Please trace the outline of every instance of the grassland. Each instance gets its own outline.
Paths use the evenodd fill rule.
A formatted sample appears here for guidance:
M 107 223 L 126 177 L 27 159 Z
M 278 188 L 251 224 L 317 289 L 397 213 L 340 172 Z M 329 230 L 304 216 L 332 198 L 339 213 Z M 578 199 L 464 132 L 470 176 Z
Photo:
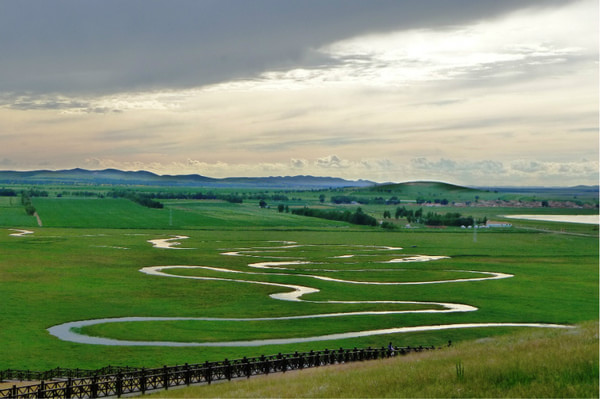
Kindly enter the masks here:
M 522 329 L 503 327 L 399 334 L 297 344 L 228 348 L 111 347 L 64 342 L 49 334 L 46 328 L 69 321 L 132 316 L 177 317 L 266 317 L 340 312 L 418 310 L 424 305 L 360 303 L 353 304 L 276 301 L 268 296 L 282 290 L 272 286 L 236 283 L 229 281 L 199 281 L 151 276 L 138 272 L 142 267 L 172 265 L 199 265 L 224 268 L 245 273 L 257 271 L 248 263 L 287 259 L 310 261 L 311 265 L 295 265 L 286 277 L 268 270 L 269 275 L 243 277 L 278 284 L 307 285 L 321 290 L 302 299 L 309 301 L 428 301 L 463 303 L 479 308 L 476 312 L 437 314 L 418 313 L 339 317 L 335 319 L 281 320 L 248 322 L 200 321 L 103 324 L 84 328 L 88 334 L 120 339 L 141 340 L 212 341 L 292 337 L 418 325 L 495 322 L 535 322 L 573 324 L 598 318 L 598 226 L 513 220 L 514 228 L 471 231 L 458 228 L 434 229 L 416 225 L 405 229 L 406 220 L 393 220 L 399 228 L 393 231 L 295 215 L 277 210 L 278 201 L 268 201 L 271 208 L 259 208 L 257 199 L 236 204 L 223 201 L 164 200 L 164 209 L 148 209 L 125 199 L 60 195 L 66 188 L 57 186 L 48 197 L 32 198 L 44 227 L 38 227 L 36 219 L 26 215 L 17 197 L 0 197 L 0 249 L 0 265 L 3 324 L 0 335 L 3 346 L 0 368 L 45 369 L 56 367 L 100 368 L 108 364 L 146 367 L 332 347 L 381 346 L 391 340 L 398 345 L 439 345 L 500 335 Z M 499 280 L 445 284 L 390 286 L 356 285 L 309 278 L 307 274 L 382 282 L 438 280 L 467 277 L 474 274 L 466 271 L 510 273 L 515 277 Z M 340 191 L 285 192 L 289 198 L 285 205 L 356 209 L 356 203 L 337 206 L 319 198 L 323 193 L 328 198 Z M 523 209 L 474 207 L 458 210 L 472 216 L 493 218 L 512 213 L 523 213 Z M 154 249 L 148 240 L 183 235 L 190 237 L 179 244 L 188 250 Z M 399 257 L 413 255 L 438 255 L 450 258 L 422 263 L 382 264 L 393 255 Z M 200 277 L 228 277 L 224 271 L 193 270 L 172 272 Z M 365 212 L 380 218 L 384 210 L 395 210 L 395 206 L 380 204 L 361 205 Z M 20 237 L 11 236 L 13 229 L 28 229 L 35 233 Z M 226 256 L 221 253 L 246 249 L 248 256 Z M 376 250 L 374 246 L 403 247 L 390 253 Z M 597 214 L 597 208 L 559 211 Z M 451 198 L 452 192 L 436 187 L 436 194 Z M 526 213 L 552 212 L 546 208 L 535 208 Z M 436 208 L 437 212 L 456 211 L 456 207 Z M 383 193 L 363 192 L 359 195 L 369 198 Z M 283 242 L 295 242 L 299 246 L 286 248 Z M 355 269 L 377 269 L 366 274 Z
M 404 357 L 314 369 L 308 369 L 297 372 L 256 377 L 227 383 L 165 391 L 149 395 L 148 397 L 192 398 L 201 397 L 240 398 L 322 398 L 449 397 L 460 398 L 483 397 L 561 397 L 590 398 L 598 396 L 598 323 L 585 323 L 576 330 L 558 331 L 528 331 L 471 342 L 466 342 L 434 352 L 412 354 Z

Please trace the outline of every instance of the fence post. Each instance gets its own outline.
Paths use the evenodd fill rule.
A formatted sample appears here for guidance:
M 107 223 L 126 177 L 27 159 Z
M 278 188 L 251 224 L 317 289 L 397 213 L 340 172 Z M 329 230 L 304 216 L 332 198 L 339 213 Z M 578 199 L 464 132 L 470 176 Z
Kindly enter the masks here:
M 146 373 L 145 368 L 142 368 L 140 374 L 140 379 L 139 377 L 140 385 L 140 390 L 142 394 L 144 394 L 146 390 Z
M 207 361 L 206 361 L 204 366 L 205 378 L 206 382 L 210 385 L 212 380 L 212 375 L 211 364 Z
M 169 379 L 168 370 L 166 365 L 164 365 L 163 368 L 163 386 L 165 390 L 168 390 L 169 384 Z
M 122 392 L 122 375 L 120 371 L 116 373 L 116 394 L 120 399 Z
M 251 371 L 250 364 L 247 358 L 245 356 L 242 360 L 242 361 L 244 364 L 244 372 L 247 378 L 250 378 L 251 374 Z
M 44 398 L 45 396 L 45 384 L 44 380 L 42 380 L 38 387 L 37 396 L 37 398 Z
M 13 385 L 12 390 L 11 398 L 12 396 L 12 398 L 16 398 L 17 396 L 17 389 L 16 385 Z
M 277 360 L 276 359 L 275 371 L 280 370 L 278 371 L 283 371 L 283 366 L 282 356 L 281 352 L 279 352 L 276 358 Z
M 66 399 L 70 399 L 72 396 L 72 379 L 70 376 L 67 380 L 66 390 L 65 391 L 65 395 Z
M 187 364 L 189 363 L 185 363 L 185 383 L 188 387 L 191 383 L 191 370 L 189 365 Z
M 267 363 L 266 357 L 265 357 L 263 353 L 260 358 L 263 374 L 268 375 L 269 373 L 269 366 Z
M 92 376 L 92 381 L 90 389 L 90 397 L 93 399 L 97 398 L 98 388 L 98 378 L 96 374 L 94 374 L 93 378 Z
M 225 366 L 225 375 L 228 381 L 230 381 L 232 376 L 232 368 L 230 363 L 227 358 L 226 358 L 223 363 Z
M 288 366 L 288 360 L 287 355 L 283 355 L 281 361 L 281 368 L 284 374 L 287 370 Z

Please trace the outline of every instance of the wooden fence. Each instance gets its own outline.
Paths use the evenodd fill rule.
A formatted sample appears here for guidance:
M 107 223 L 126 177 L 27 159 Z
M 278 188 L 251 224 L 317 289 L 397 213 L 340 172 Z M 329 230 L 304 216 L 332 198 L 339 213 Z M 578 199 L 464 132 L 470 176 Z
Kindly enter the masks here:
M 178 386 L 204 383 L 209 384 L 213 381 L 247 378 L 252 376 L 336 364 L 377 359 L 434 349 L 434 347 L 412 347 L 397 347 L 393 350 L 386 348 L 346 349 L 317 351 L 246 358 L 216 362 L 207 362 L 199 364 L 154 368 L 107 367 L 99 370 L 57 369 L 41 372 L 10 370 L 0 371 L 0 380 L 22 380 L 33 379 L 42 380 L 38 384 L 8 388 L 0 390 L 0 398 L 95 398 L 139 393 Z

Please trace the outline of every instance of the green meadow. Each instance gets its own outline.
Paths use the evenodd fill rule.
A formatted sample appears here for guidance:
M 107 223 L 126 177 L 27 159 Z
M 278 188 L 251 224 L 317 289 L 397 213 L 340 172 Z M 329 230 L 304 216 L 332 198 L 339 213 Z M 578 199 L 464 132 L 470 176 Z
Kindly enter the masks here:
M 154 393 L 148 397 L 189 398 L 207 397 L 224 398 L 277 398 L 288 397 L 311 398 L 430 398 L 466 398 L 573 397 L 577 398 L 598 397 L 598 323 L 584 323 L 575 330 L 537 330 L 521 331 L 499 337 L 459 343 L 441 351 L 417 353 L 388 359 L 331 366 L 283 374 L 279 373 L 232 381 L 231 383 L 197 386 Z
M 398 345 L 436 345 L 485 338 L 528 329 L 523 327 L 487 327 L 403 333 L 297 343 L 227 347 L 106 346 L 63 341 L 48 333 L 47 328 L 72 321 L 135 316 L 209 318 L 213 320 L 183 320 L 106 323 L 76 329 L 85 335 L 133 341 L 216 342 L 301 338 L 349 332 L 462 323 L 550 323 L 570 325 L 598 319 L 598 225 L 510 220 L 514 227 L 493 229 L 431 228 L 417 224 L 405 229 L 406 220 L 391 220 L 398 228 L 391 230 L 295 215 L 278 209 L 279 204 L 353 210 L 358 206 L 380 220 L 384 210 L 394 211 L 396 204 L 334 205 L 326 199 L 339 192 L 308 191 L 287 193 L 288 201 L 267 200 L 269 207 L 261 208 L 255 199 L 236 204 L 220 200 L 162 199 L 163 209 L 149 209 L 125 198 L 57 196 L 58 188 L 48 196 L 31 198 L 43 226 L 25 213 L 18 197 L 0 197 L 0 289 L 2 293 L 2 313 L 0 369 L 98 368 L 109 365 L 149 367 L 326 348 Z M 458 208 L 435 208 L 435 212 L 456 212 L 496 220 L 509 213 L 573 213 L 575 209 Z M 279 285 L 307 286 L 319 290 L 294 301 L 273 300 L 270 295 L 292 291 Z M 140 273 L 143 267 L 172 265 L 209 267 L 165 270 L 170 277 Z M 467 304 L 478 309 L 470 312 L 426 313 L 418 311 L 444 309 L 439 303 Z M 172 238 L 186 235 L 171 249 L 153 247 L 149 240 Z M 420 255 L 437 256 L 444 259 L 417 262 L 397 261 Z M 353 312 L 358 314 L 324 318 L 308 318 L 312 315 Z M 490 277 L 488 273 L 502 273 L 513 277 L 475 281 L 471 279 Z M 577 214 L 597 214 L 597 209 L 577 209 Z M 34 233 L 16 236 L 14 229 L 30 230 Z M 273 320 L 214 320 L 219 319 L 280 318 Z M 458 280 L 468 281 L 422 284 L 413 283 Z M 263 262 L 273 262 L 266 268 L 251 267 Z M 280 319 L 291 316 L 308 316 L 300 319 Z

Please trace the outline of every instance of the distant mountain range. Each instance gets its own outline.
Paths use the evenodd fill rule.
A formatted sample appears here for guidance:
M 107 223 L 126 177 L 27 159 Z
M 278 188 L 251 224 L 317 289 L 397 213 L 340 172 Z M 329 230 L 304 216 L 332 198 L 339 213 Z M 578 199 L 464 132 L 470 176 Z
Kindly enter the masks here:
M 119 185 L 177 186 L 190 187 L 239 188 L 261 188 L 316 189 L 354 187 L 370 187 L 377 183 L 365 180 L 354 181 L 331 177 L 297 176 L 251 177 L 211 178 L 195 174 L 185 175 L 159 175 L 146 171 L 123 171 L 114 169 L 94 170 L 76 169 L 52 171 L 48 170 L 24 171 L 0 171 L 0 184 L 85 184 L 100 185 L 104 184 Z
M 91 170 L 76 168 L 67 170 L 0 171 L 0 184 L 20 184 L 41 185 L 45 184 L 86 185 L 169 186 L 213 188 L 235 188 L 280 189 L 302 190 L 338 188 L 373 188 L 378 191 L 414 190 L 415 186 L 425 185 L 429 191 L 436 189 L 440 192 L 462 190 L 473 190 L 490 191 L 502 193 L 520 193 L 555 194 L 559 193 L 570 196 L 598 196 L 599 186 L 551 187 L 466 187 L 446 183 L 436 182 L 375 183 L 367 180 L 346 180 L 341 178 L 306 176 L 302 175 L 294 176 L 248 177 L 212 178 L 196 174 L 182 175 L 159 175 L 146 171 L 123 171 L 115 169 Z

